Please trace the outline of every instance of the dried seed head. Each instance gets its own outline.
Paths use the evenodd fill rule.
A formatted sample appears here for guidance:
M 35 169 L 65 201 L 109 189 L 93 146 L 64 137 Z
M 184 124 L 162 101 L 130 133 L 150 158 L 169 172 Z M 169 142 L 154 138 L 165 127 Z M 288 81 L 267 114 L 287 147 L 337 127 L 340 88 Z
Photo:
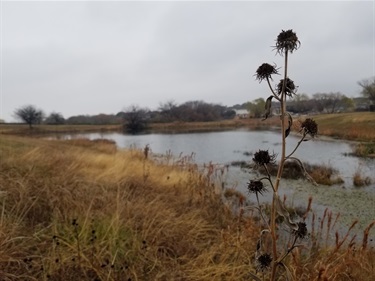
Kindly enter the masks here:
M 292 53 L 299 48 L 301 44 L 296 34 L 293 30 L 288 30 L 286 31 L 282 30 L 282 32 L 278 35 L 275 48 L 277 51 L 277 53 L 281 54 L 281 55 L 286 52 L 289 51 Z
M 293 94 L 296 94 L 298 87 L 295 86 L 294 81 L 288 78 L 287 77 L 285 88 L 285 92 L 288 96 L 292 97 Z M 279 96 L 282 93 L 284 80 L 285 79 L 281 79 L 278 85 L 277 86 L 277 92 Z
M 301 127 L 304 131 L 306 133 L 310 135 L 311 137 L 315 137 L 317 135 L 318 131 L 318 126 L 316 122 L 312 119 L 311 118 L 307 118 L 303 123 L 302 121 Z
M 264 186 L 262 181 L 256 180 L 249 180 L 251 181 L 247 183 L 248 191 L 250 193 L 256 193 L 263 194 L 263 192 L 267 191 Z
M 263 271 L 267 270 L 270 266 L 272 261 L 272 259 L 271 255 L 266 253 L 261 255 L 257 258 L 257 271 Z
M 297 237 L 302 239 L 306 237 L 307 237 L 308 233 L 307 229 L 306 224 L 305 222 L 298 222 L 297 224 L 298 228 L 297 229 L 292 231 L 293 234 Z
M 269 164 L 275 164 L 276 155 L 274 154 L 270 155 L 268 151 L 269 150 L 260 150 L 254 154 L 253 160 L 256 164 L 261 166 Z
M 276 65 L 273 66 L 267 63 L 264 63 L 260 66 L 259 66 L 257 70 L 255 75 L 257 80 L 260 82 L 265 79 L 267 79 L 267 78 L 272 80 L 272 74 L 279 74 L 277 68 L 276 70 Z

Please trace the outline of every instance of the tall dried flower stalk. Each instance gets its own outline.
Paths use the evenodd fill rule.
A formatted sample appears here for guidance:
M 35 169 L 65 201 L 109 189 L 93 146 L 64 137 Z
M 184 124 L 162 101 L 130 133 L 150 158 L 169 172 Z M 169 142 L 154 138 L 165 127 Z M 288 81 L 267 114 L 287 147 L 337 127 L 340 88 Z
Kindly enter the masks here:
M 293 155 L 302 143 L 304 141 L 308 140 L 308 137 L 313 138 L 317 135 L 318 127 L 314 120 L 309 118 L 302 122 L 300 128 L 301 138 L 297 143 L 294 149 L 287 155 L 286 148 L 286 140 L 292 128 L 293 122 L 293 118 L 286 110 L 286 101 L 287 97 L 292 97 L 298 89 L 293 80 L 288 77 L 288 56 L 298 49 L 301 44 L 296 34 L 293 30 L 282 31 L 277 37 L 274 48 L 278 54 L 284 57 L 284 68 L 283 77 L 274 89 L 271 84 L 273 80 L 272 75 L 279 74 L 279 70 L 275 64 L 263 63 L 256 71 L 255 77 L 259 82 L 266 81 L 272 94 L 267 99 L 265 106 L 264 120 L 268 118 L 271 114 L 272 108 L 272 98 L 280 103 L 281 136 L 282 140 L 280 157 L 277 175 L 275 179 L 271 178 L 267 166 L 276 164 L 276 154 L 269 154 L 268 150 L 260 150 L 254 154 L 253 160 L 257 166 L 262 166 L 265 170 L 267 175 L 259 179 L 251 179 L 248 184 L 249 193 L 255 193 L 259 207 L 260 215 L 264 224 L 264 228 L 261 232 L 256 251 L 257 270 L 265 271 L 269 269 L 270 281 L 276 280 L 278 273 L 278 269 L 282 269 L 286 274 L 286 276 L 290 275 L 287 267 L 283 262 L 286 257 L 298 246 L 297 241 L 308 237 L 308 231 L 303 217 L 300 221 L 294 221 L 279 196 L 279 189 L 285 162 L 289 160 L 297 161 L 305 173 L 307 179 L 313 181 L 306 171 L 301 161 Z M 277 216 L 284 218 L 281 220 L 287 227 L 292 237 L 292 243 L 283 251 L 279 255 L 277 225 L 278 221 Z M 262 194 L 265 189 L 263 181 L 266 181 L 271 187 L 273 192 L 270 216 L 267 220 L 266 215 L 261 208 L 258 197 Z M 271 253 L 262 251 L 262 235 L 269 232 L 272 242 Z M 251 274 L 256 281 L 257 279 L 254 274 Z

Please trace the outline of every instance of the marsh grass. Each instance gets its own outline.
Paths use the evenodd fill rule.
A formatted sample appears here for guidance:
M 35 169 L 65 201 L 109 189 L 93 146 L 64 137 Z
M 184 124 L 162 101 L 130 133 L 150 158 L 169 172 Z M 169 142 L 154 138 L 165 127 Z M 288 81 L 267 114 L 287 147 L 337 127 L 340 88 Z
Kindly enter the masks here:
M 26 138 L 1 137 L 1 197 L 0 274 L 2 280 L 128 280 L 180 280 L 204 280 L 207 274 L 216 280 L 225 275 L 231 279 L 247 275 L 247 267 L 237 261 L 251 260 L 250 247 L 254 245 L 252 235 L 254 226 L 246 220 L 234 220 L 230 210 L 222 202 L 221 195 L 211 182 L 215 172 L 210 166 L 199 173 L 194 165 L 182 161 L 173 166 L 154 162 L 150 159 L 146 159 L 143 151 L 138 150 L 118 151 L 112 142 L 83 140 L 65 141 L 45 141 Z M 242 225 L 242 233 L 237 233 L 238 223 Z M 144 176 L 146 169 L 149 176 Z
M 339 184 L 344 182 L 342 178 L 338 176 L 338 171 L 331 166 L 327 164 L 322 164 L 320 165 L 307 163 L 303 163 L 303 167 L 304 167 L 306 171 L 317 184 L 327 185 L 330 186 L 335 184 Z M 282 177 L 286 179 L 305 179 L 305 172 L 297 161 L 285 161 Z M 267 165 L 267 169 L 269 173 L 273 176 L 277 176 L 277 166 L 273 165 Z M 257 170 L 262 174 L 268 174 L 264 167 L 258 167 Z M 242 168 L 249 168 L 244 163 L 240 163 Z
M 248 280 L 257 265 L 254 259 L 254 254 L 260 221 L 250 216 L 245 197 L 234 189 L 221 193 L 221 186 L 216 187 L 216 178 L 225 173 L 225 167 L 217 167 L 211 164 L 201 168 L 195 165 L 190 156 L 179 159 L 161 158 L 154 159 L 150 151 L 147 160 L 143 150 L 118 150 L 111 141 L 91 141 L 83 139 L 71 141 L 47 141 L 24 137 L 0 136 L 0 144 L 0 211 L 0 280 L 231 280 Z M 374 272 L 374 251 L 367 245 L 355 253 L 343 244 L 334 254 L 332 249 L 318 242 L 323 238 L 316 234 L 316 248 L 303 248 L 285 261 L 292 269 L 293 280 L 317 280 L 319 273 L 317 265 L 324 265 L 324 276 L 338 280 L 348 280 L 340 277 L 343 262 L 356 280 L 364 280 Z M 224 197 L 231 198 L 233 204 L 225 204 Z M 372 236 L 370 227 L 366 240 Z M 232 207 L 237 206 L 238 212 L 234 213 Z
M 374 158 L 375 156 L 375 143 L 373 142 L 369 142 L 367 143 L 360 143 L 356 145 L 355 144 L 353 155 L 359 157 L 370 157 Z
M 369 177 L 365 176 L 364 177 L 359 169 L 354 173 L 353 178 L 353 185 L 356 187 L 361 187 L 370 185 L 372 181 L 371 180 Z

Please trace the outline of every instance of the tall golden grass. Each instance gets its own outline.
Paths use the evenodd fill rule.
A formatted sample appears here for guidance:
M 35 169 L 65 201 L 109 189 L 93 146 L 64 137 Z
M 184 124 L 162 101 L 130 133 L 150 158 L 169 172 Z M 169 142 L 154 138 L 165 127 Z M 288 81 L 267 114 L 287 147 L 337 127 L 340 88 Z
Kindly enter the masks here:
M 260 226 L 257 218 L 246 216 L 247 204 L 243 197 L 233 192 L 231 205 L 227 204 L 220 188 L 214 185 L 212 166 L 203 171 L 193 163 L 156 160 L 139 150 L 117 150 L 115 145 L 109 141 L 91 141 L 82 139 L 67 141 L 50 141 L 14 136 L 0 136 L 0 280 L 251 280 L 250 272 L 255 272 L 254 254 Z M 371 280 L 375 273 L 375 251 L 366 244 L 371 230 L 369 225 L 366 238 L 355 247 L 349 243 L 341 243 L 343 238 L 338 237 L 336 245 L 321 245 L 318 233 L 307 247 L 299 249 L 285 261 L 291 269 L 292 280 Z M 232 212 L 235 203 L 241 211 L 237 213 Z M 257 276 L 261 279 L 263 273 L 259 272 Z M 312 233 L 320 232 L 318 227 Z

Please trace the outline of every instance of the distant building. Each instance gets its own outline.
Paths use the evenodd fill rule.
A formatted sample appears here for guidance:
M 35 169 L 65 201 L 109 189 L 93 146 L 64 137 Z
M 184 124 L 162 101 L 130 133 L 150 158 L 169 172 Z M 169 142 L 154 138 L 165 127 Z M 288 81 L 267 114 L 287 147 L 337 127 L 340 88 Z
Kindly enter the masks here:
M 356 111 L 369 111 L 370 109 L 370 100 L 368 98 L 364 97 L 355 97 L 354 99 L 353 97 L 354 106 Z
M 235 118 L 240 119 L 244 119 L 249 118 L 249 111 L 245 109 L 234 109 L 234 110 L 236 113 Z

